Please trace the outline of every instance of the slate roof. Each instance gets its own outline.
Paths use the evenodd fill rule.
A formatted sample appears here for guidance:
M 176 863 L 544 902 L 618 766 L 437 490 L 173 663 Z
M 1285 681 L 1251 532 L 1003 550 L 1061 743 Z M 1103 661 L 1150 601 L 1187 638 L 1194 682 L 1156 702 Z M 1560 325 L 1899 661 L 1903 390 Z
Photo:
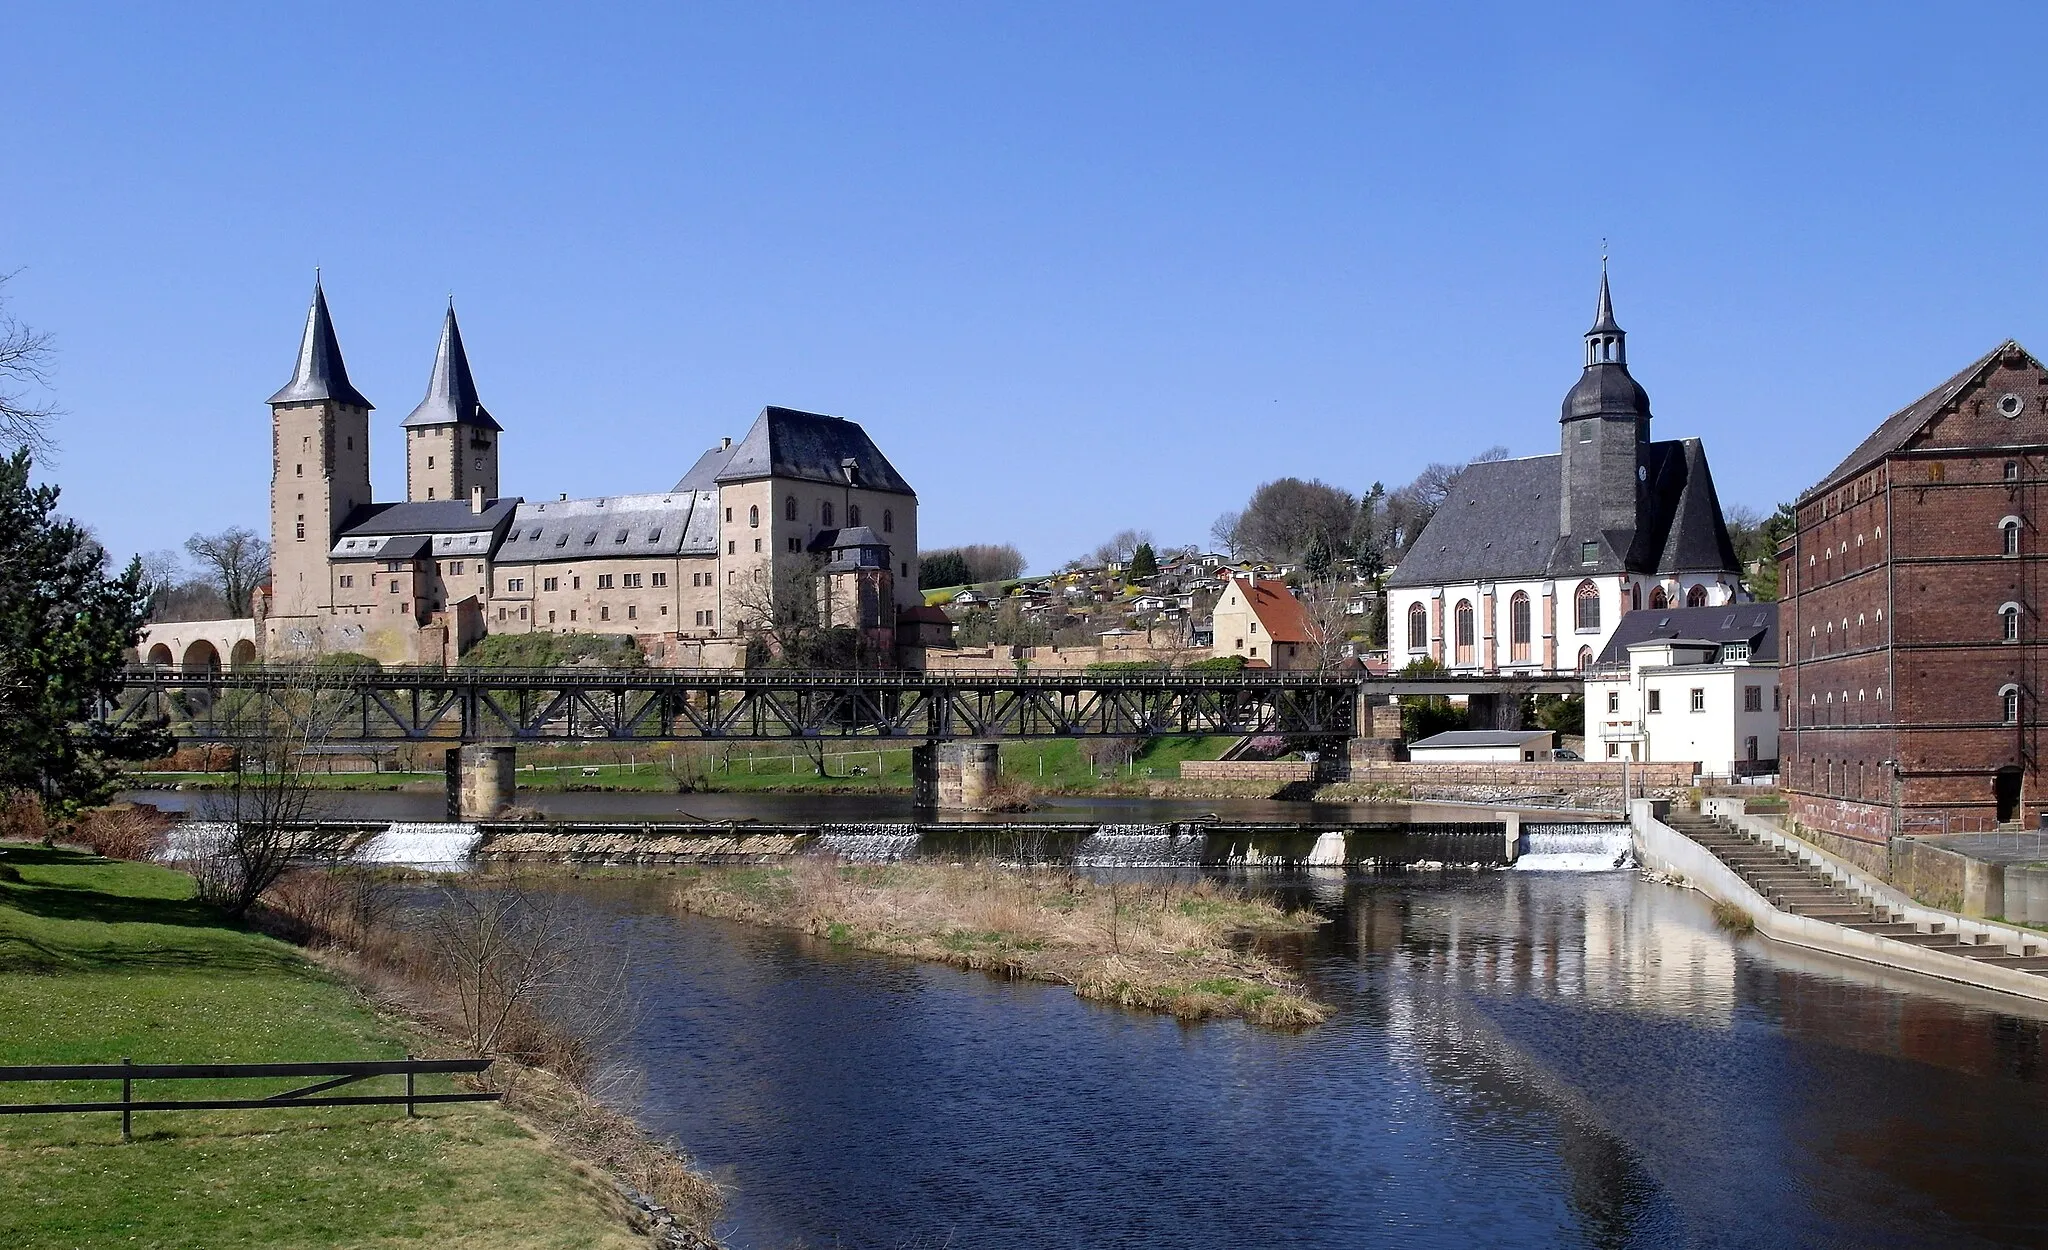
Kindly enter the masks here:
M 1629 646 L 1653 641 L 1696 641 L 1720 646 L 1733 642 L 1749 642 L 1752 663 L 1775 664 L 1779 662 L 1779 603 L 1750 603 L 1708 607 L 1635 610 L 1623 614 L 1595 662 L 1605 664 L 1626 662 Z
M 517 497 L 488 501 L 481 513 L 473 513 L 467 500 L 411 501 L 361 505 L 351 512 L 340 527 L 342 535 L 355 537 L 402 534 L 464 534 L 497 530 L 510 520 L 520 501 Z
M 317 273 L 316 282 L 292 379 L 269 399 L 270 405 L 330 400 L 370 409 L 375 407 L 350 383 Z
M 851 458 L 856 464 L 854 485 L 864 489 L 915 496 L 914 492 L 858 424 L 847 419 L 771 406 L 765 407 L 745 437 L 734 446 L 725 465 L 715 474 L 718 483 L 748 481 L 771 476 L 839 485 L 848 483 L 842 463 Z
M 1575 539 L 1558 535 L 1561 458 L 1557 454 L 1469 465 L 1458 477 L 1447 497 L 1387 581 L 1392 588 L 1593 573 L 1738 572 L 1740 567 L 1728 536 L 1702 444 L 1696 438 L 1642 444 L 1641 461 L 1649 487 L 1639 529 L 1602 531 L 1598 563 L 1585 565 Z
M 733 450 L 729 445 L 710 449 L 703 453 L 689 471 L 678 481 L 673 489 L 677 492 L 689 491 L 716 490 L 718 475 L 731 459 Z
M 1421 748 L 1483 747 L 1520 746 L 1534 740 L 1550 740 L 1553 736 L 1552 730 L 1455 730 L 1444 732 L 1410 743 L 1410 749 Z
M 1558 537 L 1559 521 L 1560 455 L 1549 455 L 1473 464 L 1457 477 L 1449 494 L 1387 582 L 1395 588 L 1546 575 Z
M 1900 449 L 1962 392 L 1979 379 L 1996 361 L 2010 353 L 2017 353 L 2035 368 L 2043 368 L 2040 362 L 2014 340 L 2008 339 L 1926 394 L 1887 418 L 1823 479 L 1800 496 L 1801 501 L 1834 487 L 1869 468 L 1888 455 Z
M 409 560 L 428 554 L 433 540 L 429 535 L 359 535 L 354 537 L 345 536 L 337 540 L 329 555 L 336 561 L 358 560 Z
M 499 562 L 550 562 L 633 556 L 712 555 L 718 550 L 718 511 L 716 491 L 675 491 L 662 494 L 643 494 L 521 503 L 495 559 Z
M 451 300 L 445 318 L 425 398 L 401 424 L 402 429 L 460 423 L 500 432 L 503 428 L 480 403 Z

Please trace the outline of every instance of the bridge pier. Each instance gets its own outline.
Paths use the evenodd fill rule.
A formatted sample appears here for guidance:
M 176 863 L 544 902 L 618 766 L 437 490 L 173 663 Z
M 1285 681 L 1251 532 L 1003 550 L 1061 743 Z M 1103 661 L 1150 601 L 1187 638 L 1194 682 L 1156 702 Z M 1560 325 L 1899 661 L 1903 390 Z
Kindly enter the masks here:
M 1355 723 L 1359 735 L 1348 743 L 1349 761 L 1361 764 L 1399 762 L 1406 759 L 1406 746 L 1402 721 L 1401 707 L 1386 695 L 1373 693 L 1361 687 Z
M 453 823 L 495 818 L 512 804 L 516 791 L 516 748 L 508 745 L 488 744 L 470 744 L 446 751 L 445 764 L 447 783 L 447 819 Z
M 914 801 L 919 807 L 971 811 L 986 810 L 1000 784 L 1000 762 L 997 742 L 928 742 L 913 748 L 912 764 Z

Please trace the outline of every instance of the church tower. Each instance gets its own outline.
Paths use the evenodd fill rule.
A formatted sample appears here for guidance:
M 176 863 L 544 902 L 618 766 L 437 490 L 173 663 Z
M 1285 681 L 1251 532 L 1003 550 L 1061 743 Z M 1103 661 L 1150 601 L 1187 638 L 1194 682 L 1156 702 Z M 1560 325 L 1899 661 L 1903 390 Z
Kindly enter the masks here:
M 478 490 L 486 501 L 499 497 L 498 442 L 502 428 L 480 402 L 465 352 L 451 297 L 425 398 L 402 423 L 406 438 L 407 498 L 412 501 L 466 499 Z
M 357 507 L 371 502 L 368 415 L 373 405 L 350 384 L 318 274 L 292 380 L 269 399 L 273 429 L 273 467 L 271 501 L 272 579 L 271 618 L 307 617 L 332 607 L 327 558 L 346 516 Z M 246 611 L 248 605 L 231 605 L 235 611 Z
M 1642 450 L 1649 441 L 1651 412 L 1647 394 L 1628 372 L 1624 334 L 1614 317 L 1604 260 L 1594 325 L 1585 333 L 1585 371 L 1562 402 L 1559 535 L 1574 542 L 1571 558 L 1582 565 L 1610 566 L 1625 556 L 1642 514 L 1641 501 L 1646 489 Z M 1602 534 L 1613 534 L 1620 546 L 1603 539 Z

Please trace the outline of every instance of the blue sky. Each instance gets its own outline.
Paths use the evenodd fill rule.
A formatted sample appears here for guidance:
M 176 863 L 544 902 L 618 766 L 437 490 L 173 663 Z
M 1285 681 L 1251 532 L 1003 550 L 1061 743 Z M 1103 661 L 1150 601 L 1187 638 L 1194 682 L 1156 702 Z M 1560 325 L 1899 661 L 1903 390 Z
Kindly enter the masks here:
M 424 390 L 444 299 L 453 290 L 483 399 L 504 424 L 504 488 L 531 497 L 666 489 L 699 452 L 773 402 L 860 419 L 920 493 L 924 545 L 1013 540 L 1043 569 L 1130 525 L 1191 542 L 1263 480 L 1291 473 L 1361 489 L 1500 442 L 1521 455 L 1555 450 L 1558 402 L 1578 372 L 1603 237 L 1610 239 L 1617 309 L 1661 436 L 1705 438 L 1725 503 L 1767 507 L 1815 481 L 1875 423 L 2008 336 L 2045 352 L 2042 110 L 2032 62 L 2048 10 L 2018 6 L 862 4 L 449 9 L 436 6 L 18 6 L 8 17 L 0 261 L 14 314 L 59 336 L 60 458 L 48 472 L 117 553 L 176 546 L 192 531 L 266 522 L 268 395 L 287 378 L 316 262 L 322 269 L 353 381 L 373 399 L 379 496 L 403 493 L 398 424 Z

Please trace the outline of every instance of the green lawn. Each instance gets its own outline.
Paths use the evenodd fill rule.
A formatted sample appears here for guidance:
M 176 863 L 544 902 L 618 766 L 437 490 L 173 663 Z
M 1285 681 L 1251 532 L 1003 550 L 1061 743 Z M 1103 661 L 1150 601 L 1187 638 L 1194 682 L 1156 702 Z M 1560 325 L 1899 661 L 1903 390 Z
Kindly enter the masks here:
M 401 1108 L 327 1108 L 266 1111 L 137 1113 L 134 1142 L 122 1143 L 117 1114 L 0 1117 L 0 1245 L 14 1247 L 133 1246 L 565 1247 L 645 1245 L 622 1228 L 609 1186 L 546 1147 L 504 1111 L 488 1104 L 446 1104 L 407 1121 Z M 401 1057 L 422 1043 L 377 1020 L 353 992 L 281 943 L 233 928 L 192 899 L 189 879 L 165 869 L 32 846 L 9 846 L 4 857 L 24 878 L 0 887 L 0 1063 L 270 1061 Z M 0 1085 L 0 1099 L 17 1102 L 114 1096 L 117 1085 Z M 195 1096 L 207 1088 L 258 1097 L 293 1083 L 193 1082 L 139 1087 L 141 1096 Z
M 621 749 L 602 746 L 603 755 L 579 756 L 561 747 L 522 752 L 516 785 L 526 791 L 590 789 L 674 792 L 681 776 L 703 791 L 816 789 L 907 792 L 911 787 L 909 746 L 867 749 L 852 742 L 831 742 L 826 745 L 828 777 L 819 777 L 810 758 L 787 745 L 771 743 L 732 746 L 729 758 L 715 761 L 680 751 L 672 755 L 656 743 L 630 761 L 611 762 Z M 1238 740 L 1228 735 L 1149 738 L 1131 763 L 1092 767 L 1077 739 L 1013 740 L 1000 744 L 1003 775 L 1053 792 L 1088 791 L 1101 787 L 1113 771 L 1116 780 L 1177 779 L 1183 760 L 1214 760 Z M 442 785 L 444 773 L 306 773 L 307 784 L 322 789 L 388 790 L 407 785 Z M 155 773 L 148 780 L 203 789 L 219 780 L 217 775 L 201 773 Z

